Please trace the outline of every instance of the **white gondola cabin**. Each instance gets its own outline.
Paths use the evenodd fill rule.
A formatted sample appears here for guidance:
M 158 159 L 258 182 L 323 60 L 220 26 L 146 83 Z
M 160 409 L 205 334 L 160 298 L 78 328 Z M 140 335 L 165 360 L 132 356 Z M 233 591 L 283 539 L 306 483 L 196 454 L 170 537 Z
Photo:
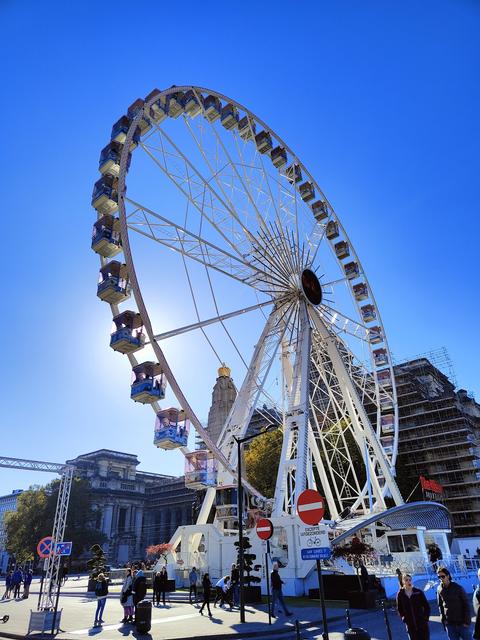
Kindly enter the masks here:
M 339 235 L 339 231 L 337 222 L 333 220 L 330 220 L 327 225 L 326 227 L 325 234 L 328 240 L 332 240 L 338 237 Z
M 300 182 L 302 179 L 302 175 L 300 166 L 296 163 L 294 163 L 285 169 L 285 174 L 289 182 L 292 184 Z
M 110 175 L 104 175 L 95 183 L 93 191 L 91 205 L 101 214 L 113 214 L 118 208 L 118 178 Z
M 381 415 L 381 426 L 382 434 L 388 435 L 393 433 L 394 431 L 394 415 L 392 414 Z
M 258 133 L 255 137 L 255 141 L 258 151 L 262 154 L 264 154 L 271 151 L 272 147 L 272 141 L 271 134 L 265 130 Z
M 382 366 L 388 364 L 388 357 L 386 349 L 382 348 L 373 351 L 374 360 L 376 366 Z
M 187 446 L 189 431 L 189 422 L 184 411 L 175 408 L 164 409 L 157 413 L 155 424 L 154 439 L 154 443 L 157 447 L 165 449 L 173 449 Z
M 202 489 L 216 486 L 217 476 L 217 462 L 212 453 L 208 450 L 198 450 L 185 454 L 185 487 L 193 489 Z
M 366 322 L 371 322 L 375 320 L 376 318 L 376 314 L 374 306 L 370 304 L 361 307 L 361 312 L 363 321 Z
M 149 116 L 152 121 L 156 123 L 160 123 L 164 121 L 168 116 L 166 108 L 166 100 L 165 96 L 161 96 L 161 92 L 157 89 L 155 89 L 147 95 L 145 99 L 145 103 L 148 103 L 153 100 L 153 101 L 150 107 Z
M 379 384 L 385 387 L 390 387 L 392 386 L 392 382 L 391 378 L 390 371 L 389 369 L 385 369 L 380 371 L 377 373 L 377 379 Z
M 358 283 L 352 287 L 355 299 L 358 301 L 360 301 L 364 300 L 368 298 L 368 289 L 366 284 L 364 283 Z
M 340 241 L 334 245 L 335 253 L 338 259 L 343 259 L 349 256 L 350 254 L 349 246 L 347 242 L 345 241 Z
M 284 147 L 278 146 L 271 151 L 270 156 L 273 164 L 276 168 L 280 168 L 287 163 L 287 153 Z
M 141 98 L 137 98 L 130 106 L 127 111 L 127 117 L 133 120 L 137 114 L 141 112 L 143 113 L 145 101 Z M 147 116 L 143 115 L 138 122 L 138 126 L 140 130 L 141 136 L 147 132 L 151 129 L 152 125 L 150 120 Z
M 120 167 L 120 159 L 123 148 L 122 144 L 116 141 L 112 141 L 102 149 L 99 161 L 99 171 L 103 174 L 107 174 L 116 177 L 119 175 Z M 127 170 L 129 169 L 131 158 L 131 154 L 129 154 L 127 162 Z
M 216 514 L 216 519 L 225 523 L 225 528 L 233 528 L 233 524 L 236 520 L 238 527 L 238 495 L 236 486 L 225 486 L 217 489 L 215 498 Z M 232 522 L 232 527 L 229 527 L 227 523 Z M 244 496 L 247 494 L 244 491 Z
M 238 126 L 239 117 L 237 108 L 229 102 L 222 108 L 221 117 L 221 123 L 224 128 L 228 130 L 232 130 Z
M 314 187 L 312 183 L 308 181 L 302 183 L 299 188 L 299 192 L 301 197 L 306 203 L 315 198 L 315 191 Z
M 375 326 L 370 328 L 369 328 L 368 332 L 369 340 L 371 344 L 377 344 L 381 342 L 383 342 L 383 335 L 382 330 L 380 326 Z
M 204 109 L 205 115 L 208 121 L 212 123 L 219 119 L 221 115 L 222 105 L 220 99 L 216 96 L 212 95 L 208 95 L 204 100 Z
M 130 295 L 130 287 L 129 283 L 127 265 L 116 261 L 111 261 L 100 269 L 99 282 L 97 289 L 97 296 L 102 300 L 111 304 L 118 304 L 128 299 Z
M 150 404 L 165 397 L 166 379 L 162 371 L 160 364 L 149 361 L 136 365 L 132 370 L 131 400 L 145 404 Z
M 324 220 L 328 218 L 328 212 L 326 203 L 320 200 L 318 200 L 311 205 L 313 214 L 315 218 L 318 222 L 322 222 Z
M 359 266 L 357 262 L 353 261 L 344 265 L 344 269 L 346 277 L 351 280 L 357 278 L 359 275 Z
M 145 332 L 141 316 L 137 311 L 126 310 L 113 318 L 113 330 L 110 339 L 110 347 L 116 351 L 124 354 L 133 353 L 143 348 L 145 341 Z
M 391 435 L 387 436 L 382 436 L 380 439 L 383 448 L 386 454 L 389 455 L 393 454 L 394 442 L 394 437 Z
M 256 131 L 256 125 L 255 121 L 247 116 L 244 116 L 240 121 L 239 119 L 238 128 L 240 136 L 243 140 L 248 140 L 252 139 L 255 135 Z
M 95 252 L 103 257 L 108 258 L 112 257 L 121 251 L 120 223 L 118 218 L 111 215 L 104 215 L 96 221 L 93 227 L 91 247 Z
M 202 99 L 201 95 L 197 95 L 193 90 L 188 90 L 185 94 L 183 100 L 184 111 L 189 117 L 193 118 L 197 116 L 202 110 L 202 103 L 200 102 Z

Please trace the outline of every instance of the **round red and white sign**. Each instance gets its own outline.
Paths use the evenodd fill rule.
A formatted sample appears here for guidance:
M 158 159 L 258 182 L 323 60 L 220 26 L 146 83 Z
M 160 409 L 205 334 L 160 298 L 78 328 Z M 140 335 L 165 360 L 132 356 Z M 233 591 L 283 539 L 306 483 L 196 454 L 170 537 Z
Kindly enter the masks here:
M 263 518 L 258 520 L 256 526 L 256 530 L 258 537 L 262 540 L 268 540 L 272 537 L 273 533 L 273 524 L 269 519 Z
M 325 503 L 324 499 L 316 490 L 310 489 L 305 489 L 300 495 L 297 502 L 297 513 L 299 517 L 304 524 L 313 526 L 318 524 L 323 518 L 325 510 Z

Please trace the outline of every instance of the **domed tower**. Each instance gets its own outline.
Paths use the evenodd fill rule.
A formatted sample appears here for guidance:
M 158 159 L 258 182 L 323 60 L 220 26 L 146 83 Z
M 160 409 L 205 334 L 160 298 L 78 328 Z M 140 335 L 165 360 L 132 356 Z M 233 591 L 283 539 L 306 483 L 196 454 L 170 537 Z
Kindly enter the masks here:
M 234 383 L 231 377 L 231 371 L 223 362 L 222 365 L 218 370 L 218 376 L 212 392 L 212 401 L 208 416 L 208 422 L 207 427 L 210 437 L 214 443 L 217 443 L 221 431 L 236 397 L 237 393 Z

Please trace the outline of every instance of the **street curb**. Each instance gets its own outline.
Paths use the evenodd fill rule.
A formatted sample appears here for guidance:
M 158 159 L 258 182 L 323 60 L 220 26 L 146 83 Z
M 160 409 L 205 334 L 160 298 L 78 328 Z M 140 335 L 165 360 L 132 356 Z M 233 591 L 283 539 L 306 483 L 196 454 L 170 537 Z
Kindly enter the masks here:
M 173 640 L 241 640 L 244 638 L 259 637 L 260 632 L 262 637 L 273 637 L 296 632 L 293 624 L 290 628 L 282 628 L 274 630 L 250 631 L 243 633 L 234 633 L 207 635 L 198 635 L 179 638 Z M 0 638 L 5 638 L 15 640 L 24 640 L 28 637 L 24 634 L 17 634 L 0 631 Z M 320 619 L 299 624 L 299 628 L 305 631 L 314 626 L 320 625 L 323 621 Z M 334 616 L 329 618 L 329 622 L 338 621 L 344 619 L 344 615 L 340 616 Z M 51 638 L 51 634 L 39 635 L 31 636 L 32 640 L 35 638 L 41 639 L 47 637 Z M 70 638 L 63 636 L 60 640 L 78 640 L 78 638 Z

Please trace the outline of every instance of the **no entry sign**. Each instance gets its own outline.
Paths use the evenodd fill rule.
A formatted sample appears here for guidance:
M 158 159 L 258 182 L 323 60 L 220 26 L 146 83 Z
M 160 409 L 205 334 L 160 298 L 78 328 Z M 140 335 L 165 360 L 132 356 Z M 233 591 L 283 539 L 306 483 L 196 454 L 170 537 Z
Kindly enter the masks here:
M 322 520 L 325 510 L 324 499 L 316 490 L 310 489 L 305 489 L 300 495 L 297 502 L 297 514 L 302 522 L 307 525 L 317 525 Z
M 258 536 L 261 540 L 268 540 L 272 537 L 273 533 L 273 523 L 268 519 L 264 518 L 258 520 L 256 527 L 256 531 Z

